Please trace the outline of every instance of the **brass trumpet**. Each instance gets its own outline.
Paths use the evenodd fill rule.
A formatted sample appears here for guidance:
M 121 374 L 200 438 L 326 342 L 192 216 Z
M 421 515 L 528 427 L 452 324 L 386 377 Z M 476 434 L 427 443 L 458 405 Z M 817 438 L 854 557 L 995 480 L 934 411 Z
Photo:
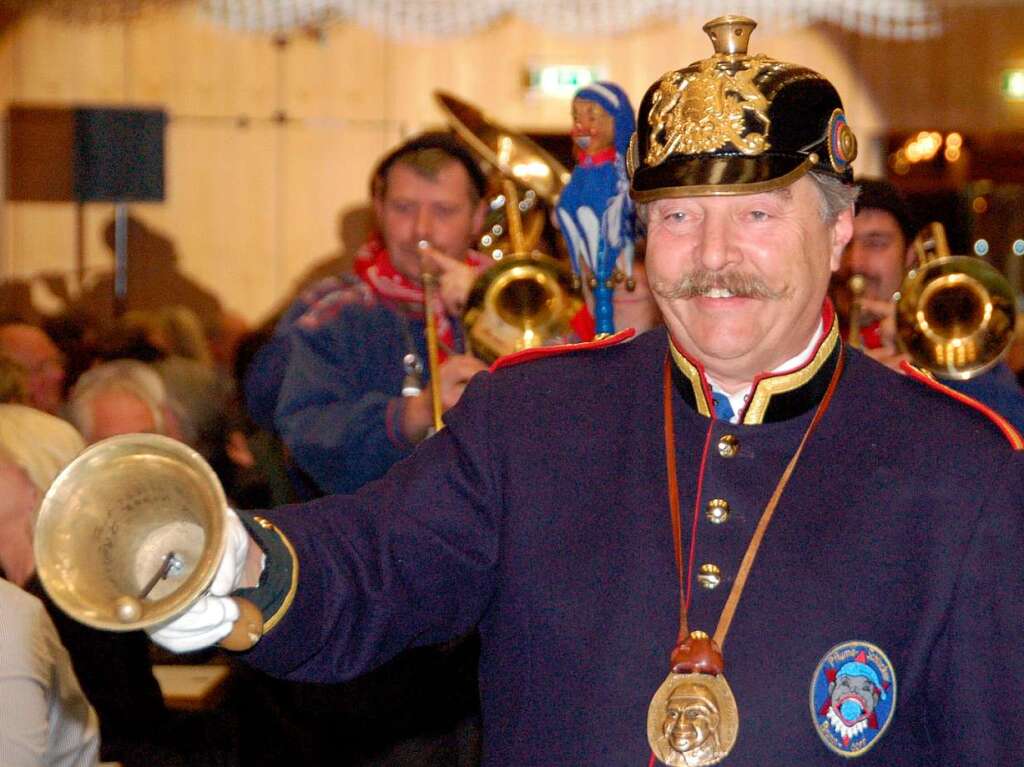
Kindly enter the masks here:
M 852 348 L 861 349 L 863 345 L 860 326 L 862 310 L 861 301 L 867 282 L 862 274 L 854 274 L 847 280 L 846 287 L 850 297 L 850 304 L 848 318 L 848 345 Z
M 918 365 L 943 378 L 961 380 L 972 378 L 988 370 L 1006 353 L 1012 340 L 1016 321 L 1016 299 L 1012 288 L 1004 276 L 988 263 L 977 258 L 951 255 L 942 224 L 935 221 L 924 228 L 912 244 L 918 259 L 916 266 L 908 272 L 900 288 L 896 309 L 897 340 L 901 348 Z
M 433 310 L 438 283 L 437 277 L 433 272 L 424 271 L 421 276 L 424 293 L 427 357 L 428 367 L 430 374 L 429 386 L 430 388 L 433 426 L 435 432 L 440 430 L 443 425 L 442 416 L 443 412 L 439 370 L 440 366 L 439 355 L 439 344 L 436 319 Z M 421 241 L 421 246 L 428 244 Z

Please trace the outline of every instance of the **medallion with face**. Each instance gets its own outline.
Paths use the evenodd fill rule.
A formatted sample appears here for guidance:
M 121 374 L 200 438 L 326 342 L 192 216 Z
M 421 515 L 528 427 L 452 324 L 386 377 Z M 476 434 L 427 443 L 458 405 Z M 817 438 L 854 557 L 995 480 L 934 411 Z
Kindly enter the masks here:
M 652 751 L 660 763 L 672 767 L 708 767 L 722 761 L 735 743 L 738 732 L 738 715 L 734 698 L 724 677 L 696 673 L 678 674 L 672 673 L 663 683 L 652 700 L 648 714 L 648 736 Z

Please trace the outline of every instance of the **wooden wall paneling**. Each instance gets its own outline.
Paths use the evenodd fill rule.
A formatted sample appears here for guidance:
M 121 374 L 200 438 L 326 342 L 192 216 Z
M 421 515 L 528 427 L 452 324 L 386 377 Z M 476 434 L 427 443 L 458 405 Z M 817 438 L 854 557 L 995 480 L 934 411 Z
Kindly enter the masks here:
M 372 223 L 368 190 L 370 174 L 380 158 L 400 140 L 397 134 L 358 122 L 317 119 L 289 123 L 284 133 L 285 140 L 280 218 L 282 225 L 282 278 L 273 302 L 276 307 L 314 278 L 349 269 L 356 249 L 361 246 Z
M 4 22 L 0 30 L 0 158 L 0 162 L 7 163 L 7 137 L 9 128 L 7 114 L 7 108 L 13 98 L 14 80 L 14 60 L 16 32 L 19 22 L 12 11 L 0 11 L 0 21 Z M 7 201 L 6 179 L 7 171 L 6 165 L 0 173 L 0 282 L 13 270 L 10 210 Z
M 62 296 L 75 295 L 78 289 L 78 276 L 76 266 L 76 231 L 74 205 L 67 203 L 12 203 L 7 205 L 7 239 L 9 246 L 7 253 L 7 268 L 2 276 L 6 280 L 29 285 L 33 304 L 42 311 L 57 311 L 62 305 Z
M 41 273 L 70 271 L 74 262 L 74 204 L 61 202 L 48 202 L 36 203 L 11 203 L 11 226 L 12 246 L 11 255 L 12 273 L 19 277 L 30 277 Z
M 12 32 L 15 36 L 13 97 L 21 101 L 121 103 L 125 99 L 124 60 L 124 23 L 72 23 L 62 18 L 40 12 L 28 13 Z
M 0 38 L 0 105 L 14 100 L 64 104 L 120 103 L 163 106 L 169 110 L 167 203 L 136 207 L 143 223 L 174 240 L 183 274 L 254 320 L 275 305 L 318 258 L 338 252 L 340 214 L 365 203 L 367 174 L 380 155 L 402 137 L 443 122 L 430 93 L 442 86 L 519 130 L 567 131 L 569 102 L 526 97 L 522 77 L 530 62 L 603 64 L 636 104 L 647 86 L 664 72 L 709 55 L 710 47 L 698 17 L 657 19 L 628 35 L 590 39 L 552 32 L 510 17 L 467 37 L 435 42 L 396 42 L 354 25 L 337 25 L 320 33 L 292 32 L 281 46 L 270 35 L 229 31 L 198 13 L 193 4 L 181 3 L 108 24 L 72 24 L 50 15 L 31 14 L 3 28 Z M 897 43 L 840 33 L 831 28 L 789 29 L 761 25 L 751 49 L 816 68 L 837 83 L 863 147 L 857 171 L 872 172 L 875 138 L 893 126 L 996 129 L 1024 128 L 1024 104 L 1007 104 L 991 93 L 1003 68 L 1024 59 L 1017 31 L 1024 26 L 1024 9 L 1013 6 L 986 13 L 971 9 L 950 11 L 950 32 L 936 41 Z M 73 269 L 74 209 L 72 205 L 5 204 L 0 215 L 0 276 Z M 102 275 L 110 265 L 101 231 L 111 216 L 109 207 L 87 206 L 86 267 L 90 275 Z
M 391 42 L 386 47 L 386 61 L 387 71 L 385 112 L 383 116 L 406 135 L 418 132 L 426 128 L 437 127 L 443 124 L 434 103 L 431 92 L 440 86 L 452 90 L 461 90 L 455 78 L 454 60 L 461 56 L 462 41 L 410 43 Z M 493 61 L 481 66 L 494 66 Z
M 279 78 L 280 56 L 271 37 L 265 34 L 236 32 L 215 24 L 197 11 L 193 4 L 182 4 L 174 9 L 152 14 L 133 21 L 128 27 L 125 60 L 131 100 L 164 105 L 172 114 L 196 116 L 226 116 L 257 119 L 270 117 L 280 107 Z
M 841 50 L 851 51 L 851 65 L 864 82 L 877 109 L 894 130 L 971 130 L 1024 129 L 1024 112 L 1003 101 L 999 92 L 1002 70 L 1016 62 L 1024 66 L 1024 45 L 1018 32 L 1024 25 L 1024 8 L 1008 6 L 996 12 L 965 8 L 945 11 L 946 31 L 941 37 L 923 41 L 888 41 L 831 31 Z
M 349 24 L 330 27 L 319 34 L 295 33 L 286 38 L 281 54 L 284 62 L 282 107 L 291 118 L 336 118 L 379 126 L 386 116 L 388 54 L 386 43 L 370 30 Z
M 927 102 L 919 101 L 916 126 L 913 122 L 915 112 L 905 115 L 900 124 L 923 128 L 934 126 L 939 130 L 962 129 L 968 123 L 989 124 L 993 117 L 987 96 L 999 88 L 998 75 L 992 76 L 992 60 L 987 31 L 977 23 L 977 14 L 968 15 L 962 13 L 947 15 L 949 27 L 940 44 L 931 43 L 919 47 L 926 51 L 925 55 L 910 59 L 910 65 L 920 70 L 930 81 L 930 87 L 924 96 Z M 932 108 L 938 108 L 929 126 L 926 116 Z
M 7 103 L 14 99 L 15 78 L 16 46 L 17 32 L 20 22 L 13 18 L 8 25 L 0 29 L 0 106 L 5 108 Z M 4 20 L 3 11 L 0 11 L 0 21 Z
M 1024 68 L 1024 39 L 1021 35 L 1021 31 L 1024 27 L 1024 7 L 1013 6 L 998 16 L 998 21 L 993 26 L 992 36 L 994 57 L 986 78 L 986 86 L 995 96 L 993 100 L 995 106 L 989 119 L 992 126 L 1000 126 L 1001 130 L 1024 130 L 1024 100 L 1008 101 L 1001 97 L 1002 76 L 1004 69 L 1015 68 Z

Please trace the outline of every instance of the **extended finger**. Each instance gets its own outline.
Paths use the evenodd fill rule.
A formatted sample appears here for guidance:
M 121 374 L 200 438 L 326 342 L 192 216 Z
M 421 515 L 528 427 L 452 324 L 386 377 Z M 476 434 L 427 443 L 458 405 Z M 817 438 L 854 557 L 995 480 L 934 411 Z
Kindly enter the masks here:
M 437 267 L 443 274 L 464 266 L 464 262 L 448 255 L 427 241 L 421 241 L 419 245 L 422 254 L 426 257 L 427 261 Z

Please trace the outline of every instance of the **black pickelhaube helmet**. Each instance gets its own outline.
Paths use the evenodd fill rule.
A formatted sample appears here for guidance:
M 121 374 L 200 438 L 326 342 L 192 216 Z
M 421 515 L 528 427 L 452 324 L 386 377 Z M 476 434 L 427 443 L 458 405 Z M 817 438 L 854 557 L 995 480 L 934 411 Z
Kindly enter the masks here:
M 714 43 L 715 55 L 664 75 L 648 89 L 638 109 L 637 126 L 626 157 L 633 199 L 642 202 L 664 197 L 751 194 L 789 185 L 812 169 L 852 183 L 851 163 L 857 152 L 857 140 L 847 123 L 840 97 L 830 82 L 811 69 L 747 53 L 748 41 L 757 22 L 742 16 L 728 15 L 710 21 L 702 27 Z

